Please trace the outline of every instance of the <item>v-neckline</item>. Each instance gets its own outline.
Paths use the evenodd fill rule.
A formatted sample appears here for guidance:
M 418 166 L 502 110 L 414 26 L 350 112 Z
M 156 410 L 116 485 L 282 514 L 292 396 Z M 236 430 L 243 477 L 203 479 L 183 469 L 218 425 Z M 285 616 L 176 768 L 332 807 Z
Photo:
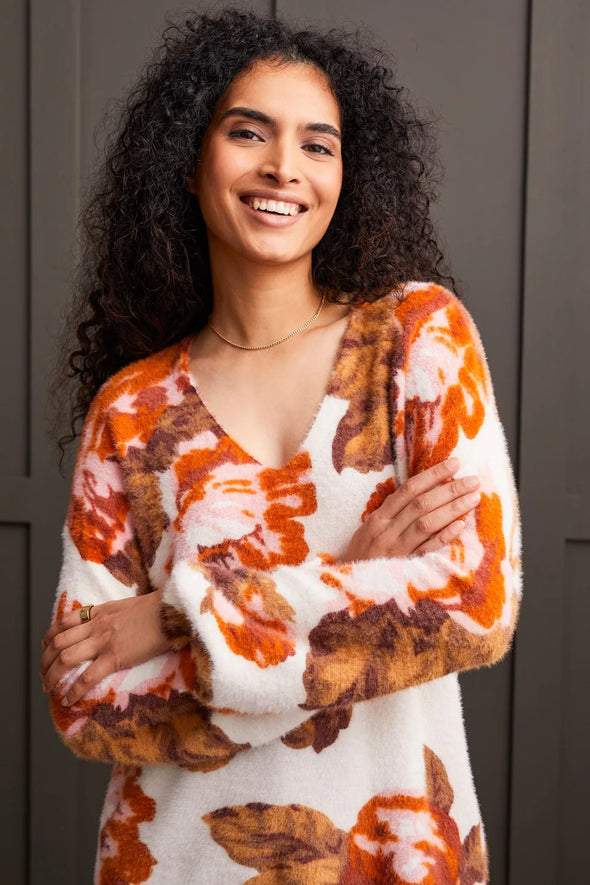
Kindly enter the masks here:
M 200 393 L 190 368 L 190 346 L 194 335 L 187 336 L 182 343 L 179 370 L 184 377 L 187 387 L 199 401 L 214 427 L 219 431 L 220 436 L 226 438 L 232 446 L 252 463 L 258 465 L 261 469 L 282 471 L 288 468 L 295 460 L 299 456 L 308 449 L 309 441 L 313 434 L 326 401 L 333 394 L 336 384 L 338 372 L 343 356 L 346 343 L 350 336 L 353 318 L 359 305 L 353 304 L 346 318 L 347 322 L 340 338 L 325 390 L 316 407 L 306 433 L 297 448 L 286 462 L 279 466 L 268 464 L 255 457 L 230 434 L 221 424 Z

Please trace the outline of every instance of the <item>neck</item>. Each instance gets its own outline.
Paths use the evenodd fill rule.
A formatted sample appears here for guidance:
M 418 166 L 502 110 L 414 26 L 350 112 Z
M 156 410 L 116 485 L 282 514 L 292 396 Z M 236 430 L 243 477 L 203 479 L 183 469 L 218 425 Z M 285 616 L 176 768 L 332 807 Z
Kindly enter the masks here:
M 245 260 L 239 262 L 215 260 L 212 255 L 211 269 L 214 297 L 214 305 L 211 321 L 225 336 L 244 345 L 259 345 L 281 338 L 313 316 L 318 307 L 321 295 L 312 280 L 310 258 L 292 263 L 287 267 L 283 265 L 263 265 Z

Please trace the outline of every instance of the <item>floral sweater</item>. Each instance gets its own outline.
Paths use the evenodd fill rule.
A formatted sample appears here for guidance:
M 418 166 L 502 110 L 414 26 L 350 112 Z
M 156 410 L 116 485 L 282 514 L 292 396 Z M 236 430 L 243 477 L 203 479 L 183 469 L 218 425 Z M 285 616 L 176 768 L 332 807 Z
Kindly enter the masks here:
M 222 429 L 199 396 L 188 362 L 189 338 L 118 372 L 98 392 L 84 426 L 64 534 L 64 558 L 53 617 L 79 607 L 163 588 L 162 622 L 172 646 L 169 652 L 107 678 L 71 708 L 52 697 L 52 715 L 62 739 L 81 757 L 114 763 L 100 824 L 94 883 L 237 885 L 252 883 L 475 885 L 488 881 L 486 845 L 466 747 L 457 672 L 497 662 L 509 649 L 520 597 L 520 530 L 514 481 L 480 338 L 467 310 L 451 293 L 432 283 L 406 285 L 403 298 L 392 295 L 352 309 L 325 395 L 299 451 L 281 469 L 261 465 Z M 356 528 L 405 478 L 455 454 L 461 460 L 459 475 L 478 474 L 482 496 L 459 538 L 436 552 L 410 558 L 338 561 Z

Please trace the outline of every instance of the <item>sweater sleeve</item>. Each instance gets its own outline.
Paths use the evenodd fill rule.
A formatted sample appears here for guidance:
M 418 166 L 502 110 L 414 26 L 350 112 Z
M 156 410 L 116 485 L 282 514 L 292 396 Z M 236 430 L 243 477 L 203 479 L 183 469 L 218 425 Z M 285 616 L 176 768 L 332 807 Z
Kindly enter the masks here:
M 391 434 L 397 483 L 455 454 L 461 462 L 460 475 L 477 474 L 481 482 L 481 499 L 458 540 L 436 552 L 414 557 L 338 562 L 326 552 L 295 566 L 281 566 L 269 571 L 202 564 L 179 537 L 174 567 L 165 588 L 161 615 L 168 635 L 178 648 L 190 647 L 196 664 L 195 694 L 209 708 L 237 714 L 291 714 L 297 709 L 321 714 L 456 672 L 494 663 L 507 653 L 515 627 L 520 593 L 520 530 L 517 497 L 503 429 L 499 419 L 483 346 L 468 311 L 448 292 L 426 313 L 412 296 L 395 311 L 401 339 L 392 365 Z
M 61 697 L 90 663 L 85 662 L 67 672 L 50 696 L 51 711 L 57 731 L 66 744 L 79 756 L 100 761 L 139 764 L 173 763 L 202 771 L 212 770 L 229 762 L 237 752 L 248 747 L 230 740 L 220 726 L 211 723 L 211 714 L 194 696 L 195 668 L 194 649 L 172 649 L 135 667 L 115 672 L 104 679 L 75 704 L 63 707 Z M 128 494 L 125 489 L 107 418 L 108 408 L 100 391 L 85 422 L 75 469 L 69 507 L 63 534 L 63 558 L 53 615 L 53 621 L 86 604 L 98 604 L 152 591 L 134 528 Z

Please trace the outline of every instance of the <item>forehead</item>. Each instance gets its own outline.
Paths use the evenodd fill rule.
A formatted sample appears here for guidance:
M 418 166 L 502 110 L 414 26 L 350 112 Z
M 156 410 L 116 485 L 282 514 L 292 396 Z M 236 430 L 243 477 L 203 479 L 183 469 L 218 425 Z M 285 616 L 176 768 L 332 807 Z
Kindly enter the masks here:
M 308 63 L 291 63 L 269 60 L 256 62 L 253 66 L 237 76 L 219 100 L 217 115 L 234 106 L 240 106 L 254 108 L 277 118 L 286 115 L 305 116 L 306 120 L 313 118 L 318 122 L 330 123 L 336 126 L 340 126 L 340 114 L 337 101 L 330 87 L 329 80 L 323 71 Z

